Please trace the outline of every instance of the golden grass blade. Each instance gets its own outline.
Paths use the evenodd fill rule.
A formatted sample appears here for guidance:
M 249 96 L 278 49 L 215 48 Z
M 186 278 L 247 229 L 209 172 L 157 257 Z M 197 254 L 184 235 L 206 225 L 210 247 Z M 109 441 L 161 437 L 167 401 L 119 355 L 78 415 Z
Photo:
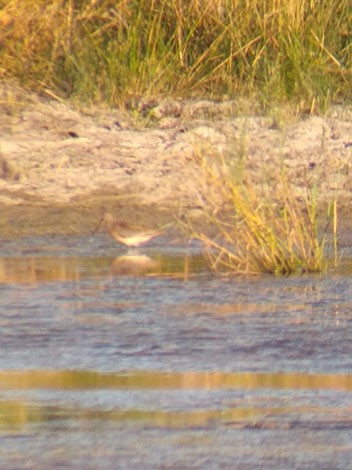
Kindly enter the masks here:
M 217 230 L 217 235 L 212 237 L 193 229 L 191 223 L 189 229 L 193 237 L 202 241 L 210 269 L 214 272 L 240 273 L 249 272 L 280 274 L 284 275 L 303 272 L 320 272 L 326 265 L 324 259 L 325 233 L 318 239 L 317 204 L 317 191 L 315 186 L 306 188 L 307 196 L 302 204 L 295 197 L 284 172 L 280 176 L 277 184 L 266 193 L 256 191 L 254 184 L 251 189 L 235 180 L 224 157 L 220 155 L 218 160 L 212 156 L 211 163 L 205 158 L 199 158 L 207 189 L 201 197 L 206 203 L 205 217 L 210 225 Z M 225 213 L 215 211 L 220 199 Z

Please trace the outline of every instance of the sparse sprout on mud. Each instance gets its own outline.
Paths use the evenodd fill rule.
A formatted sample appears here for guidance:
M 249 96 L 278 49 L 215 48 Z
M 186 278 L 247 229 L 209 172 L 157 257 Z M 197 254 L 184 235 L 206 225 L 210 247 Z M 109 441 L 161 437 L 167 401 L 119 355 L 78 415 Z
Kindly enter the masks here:
M 205 202 L 204 215 L 211 234 L 197 228 L 197 224 L 189 222 L 184 226 L 191 236 L 201 241 L 211 270 L 218 273 L 268 273 L 282 275 L 309 272 L 320 272 L 326 268 L 325 246 L 327 230 L 332 220 L 336 263 L 336 229 L 337 223 L 336 202 L 329 206 L 325 228 L 320 232 L 318 226 L 317 193 L 315 187 L 306 187 L 306 196 L 303 201 L 297 199 L 283 171 L 276 181 L 267 191 L 259 190 L 255 185 L 243 184 L 234 178 L 230 163 L 220 156 L 214 164 L 214 157 L 211 163 L 205 158 L 202 163 L 205 185 L 202 197 Z

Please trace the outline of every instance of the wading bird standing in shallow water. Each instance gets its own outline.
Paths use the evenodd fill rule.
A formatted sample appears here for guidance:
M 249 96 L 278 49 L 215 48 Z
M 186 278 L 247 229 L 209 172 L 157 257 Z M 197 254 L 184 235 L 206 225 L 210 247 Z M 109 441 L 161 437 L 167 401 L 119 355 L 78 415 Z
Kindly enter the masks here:
M 115 219 L 109 212 L 105 212 L 102 217 L 102 218 L 94 232 L 95 233 L 101 225 L 104 225 L 107 230 L 110 234 L 116 241 L 125 245 L 128 247 L 137 247 L 144 244 L 148 242 L 153 238 L 162 235 L 163 230 L 155 230 L 132 225 L 130 225 L 126 222 Z

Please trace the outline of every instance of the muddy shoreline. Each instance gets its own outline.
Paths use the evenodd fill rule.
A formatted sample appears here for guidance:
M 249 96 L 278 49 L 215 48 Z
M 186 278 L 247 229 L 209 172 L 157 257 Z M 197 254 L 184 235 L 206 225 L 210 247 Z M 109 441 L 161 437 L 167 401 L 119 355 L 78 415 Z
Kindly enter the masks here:
M 222 155 L 235 161 L 237 170 L 248 176 L 251 183 L 259 187 L 271 185 L 284 166 L 296 196 L 301 197 L 307 184 L 316 184 L 319 192 L 319 205 L 323 213 L 329 201 L 337 200 L 341 225 L 346 229 L 352 226 L 350 212 L 352 201 L 352 107 L 334 106 L 325 117 L 308 117 L 297 120 L 282 108 L 270 116 L 251 116 L 243 103 L 228 101 L 224 102 L 167 100 L 142 102 L 138 115 L 117 110 L 98 109 L 78 110 L 72 104 L 36 95 L 3 83 L 0 87 L 0 233 L 2 237 L 48 234 L 90 234 L 96 225 L 103 210 L 108 210 L 121 217 L 135 222 L 155 225 L 168 222 L 172 218 L 185 215 L 201 220 L 204 203 L 201 196 L 202 186 L 200 155 Z

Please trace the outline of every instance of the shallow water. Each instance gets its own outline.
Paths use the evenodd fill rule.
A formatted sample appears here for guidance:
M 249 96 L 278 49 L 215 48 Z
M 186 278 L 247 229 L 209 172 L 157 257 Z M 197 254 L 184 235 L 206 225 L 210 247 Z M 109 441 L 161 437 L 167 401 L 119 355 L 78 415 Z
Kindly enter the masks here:
M 104 235 L 92 238 L 62 237 L 26 239 L 2 243 L 0 254 L 0 455 L 3 468 L 234 469 L 270 468 L 285 469 L 349 469 L 352 456 L 352 353 L 351 264 L 346 256 L 338 271 L 327 274 L 282 278 L 268 277 L 221 279 L 209 275 L 198 246 L 171 246 L 164 240 L 154 243 L 142 253 L 125 253 Z

